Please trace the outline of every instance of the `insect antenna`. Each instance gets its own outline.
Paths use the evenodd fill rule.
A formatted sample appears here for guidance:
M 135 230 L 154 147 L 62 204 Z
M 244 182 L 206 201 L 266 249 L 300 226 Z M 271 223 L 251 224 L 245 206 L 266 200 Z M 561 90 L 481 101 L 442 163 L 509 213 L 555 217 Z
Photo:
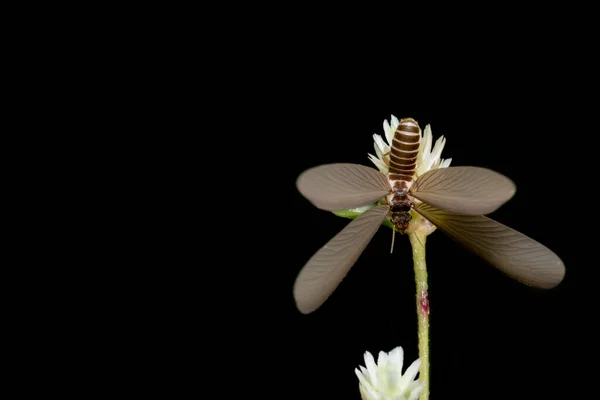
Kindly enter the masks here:
M 394 253 L 393 252 L 395 239 L 395 232 L 396 232 L 395 228 L 392 228 L 392 240 L 390 254 Z

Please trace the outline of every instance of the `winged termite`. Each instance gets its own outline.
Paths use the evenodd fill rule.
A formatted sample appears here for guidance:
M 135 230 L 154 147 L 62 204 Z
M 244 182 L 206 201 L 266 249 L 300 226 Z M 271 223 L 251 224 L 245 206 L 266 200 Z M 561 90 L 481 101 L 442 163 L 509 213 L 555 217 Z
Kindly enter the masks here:
M 561 283 L 565 272 L 564 265 L 557 255 L 536 241 L 485 216 L 499 208 L 515 194 L 515 185 L 510 179 L 489 169 L 467 166 L 433 169 L 417 177 L 415 173 L 420 143 L 421 131 L 416 121 L 410 118 L 401 120 L 394 134 L 390 154 L 388 176 L 373 168 L 356 164 L 343 163 L 322 165 L 307 170 L 298 177 L 296 184 L 299 192 L 318 208 L 329 211 L 336 211 L 377 204 L 359 216 L 314 254 L 297 276 L 294 286 L 294 296 L 298 309 L 303 313 L 313 312 L 324 303 L 349 271 L 385 219 L 389 220 L 399 232 L 405 233 L 411 219 L 410 210 L 415 210 L 449 236 L 509 276 L 527 285 L 542 288 L 551 288 Z

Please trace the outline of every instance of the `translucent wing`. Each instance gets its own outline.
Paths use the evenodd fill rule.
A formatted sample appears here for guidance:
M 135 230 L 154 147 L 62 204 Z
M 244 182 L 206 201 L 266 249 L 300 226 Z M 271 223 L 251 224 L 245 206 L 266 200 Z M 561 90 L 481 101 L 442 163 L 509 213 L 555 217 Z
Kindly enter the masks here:
M 391 191 L 387 178 L 377 170 L 360 164 L 338 163 L 318 166 L 304 171 L 298 178 L 296 184 L 301 194 L 317 207 L 329 211 L 335 211 L 364 206 L 381 199 Z
M 481 215 L 477 216 L 456 214 L 449 213 L 425 204 L 418 204 L 415 209 L 449 236 L 509 276 L 527 285 L 547 289 L 558 285 L 563 279 L 565 272 L 564 264 L 558 256 L 546 247 L 532 239 L 500 223 Z
M 305 314 L 311 313 L 321 306 L 344 278 L 349 270 L 356 261 L 376 232 L 388 213 L 390 207 L 386 205 L 371 208 L 351 222 L 315 254 L 302 269 L 296 279 L 293 292 L 298 309 Z
M 494 211 L 507 201 L 514 195 L 516 188 L 513 182 L 508 178 L 492 170 L 476 167 L 450 167 L 431 170 L 419 177 L 410 190 L 412 195 L 422 201 L 444 210 L 452 212 L 474 215 L 488 214 Z

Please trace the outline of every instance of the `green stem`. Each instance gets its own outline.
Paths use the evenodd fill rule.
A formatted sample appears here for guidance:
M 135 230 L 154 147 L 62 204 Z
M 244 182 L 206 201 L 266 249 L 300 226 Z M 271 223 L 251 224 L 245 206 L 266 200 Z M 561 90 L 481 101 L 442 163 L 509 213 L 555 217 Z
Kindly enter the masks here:
M 410 233 L 409 238 L 411 243 L 414 266 L 416 286 L 416 296 L 418 323 L 419 357 L 421 361 L 420 374 L 420 381 L 424 384 L 424 388 L 420 396 L 420 400 L 429 400 L 429 306 L 428 295 L 427 274 L 425 256 L 425 249 L 426 235 L 417 233 Z

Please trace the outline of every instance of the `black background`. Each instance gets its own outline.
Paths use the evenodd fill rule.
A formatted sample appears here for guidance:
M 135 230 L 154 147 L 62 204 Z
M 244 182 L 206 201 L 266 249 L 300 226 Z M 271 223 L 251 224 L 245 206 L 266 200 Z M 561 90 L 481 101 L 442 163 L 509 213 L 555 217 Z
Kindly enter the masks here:
M 597 70 L 587 38 L 594 37 L 583 11 L 571 18 L 582 30 L 563 26 L 565 7 L 555 19 L 510 8 L 511 19 L 483 12 L 455 36 L 435 27 L 428 14 L 396 13 L 383 8 L 374 18 L 364 18 L 362 6 L 351 20 L 337 8 L 330 14 L 309 10 L 310 19 L 293 12 L 277 14 L 264 10 L 265 23 L 240 9 L 225 11 L 223 22 L 206 13 L 209 22 L 182 23 L 174 18 L 181 32 L 148 18 L 158 33 L 156 40 L 134 26 L 135 39 L 123 45 L 132 58 L 143 43 L 149 54 L 129 67 L 120 57 L 110 67 L 121 80 L 100 101 L 98 116 L 72 124 L 86 136 L 111 148 L 98 164 L 108 187 L 98 187 L 85 169 L 83 181 L 92 183 L 93 195 L 55 196 L 69 208 L 81 200 L 82 208 L 72 233 L 79 241 L 68 242 L 52 232 L 69 254 L 78 249 L 74 272 L 57 273 L 58 286 L 40 279 L 50 293 L 34 300 L 36 310 L 48 308 L 47 319 L 27 331 L 33 336 L 18 352 L 41 345 L 57 353 L 43 360 L 53 366 L 59 360 L 100 381 L 85 389 L 107 388 L 114 382 L 129 382 L 134 391 L 165 386 L 171 398 L 176 390 L 193 391 L 201 398 L 359 399 L 358 382 L 353 370 L 364 363 L 364 352 L 388 351 L 402 345 L 407 365 L 418 356 L 414 277 L 408 240 L 397 236 L 394 254 L 389 254 L 390 229 L 381 228 L 343 282 L 324 305 L 312 315 L 300 315 L 291 296 L 294 279 L 307 260 L 350 221 L 313 207 L 295 188 L 295 180 L 303 170 L 322 163 L 347 162 L 371 165 L 366 153 L 374 153 L 372 133 L 382 134 L 383 119 L 410 117 L 432 126 L 434 140 L 443 135 L 448 139 L 442 157 L 453 158 L 452 165 L 485 166 L 508 176 L 517 184 L 517 194 L 491 217 L 545 244 L 564 260 L 567 276 L 556 289 L 545 291 L 529 288 L 502 275 L 437 231 L 426 240 L 431 312 L 431 399 L 484 399 L 581 398 L 595 389 L 595 327 L 597 196 Z M 52 276 L 64 260 L 34 248 L 44 258 L 38 265 Z M 103 172 L 115 163 L 112 150 L 123 152 L 127 161 L 113 176 Z M 491 23 L 491 16 L 499 19 L 491 35 L 479 35 L 479 29 Z M 105 124 L 94 136 L 86 135 L 88 125 L 98 122 Z M 85 82 L 107 75 L 105 66 L 96 74 L 85 74 Z M 86 369 L 89 361 L 103 370 L 100 375 Z M 34 366 L 46 365 L 24 356 L 19 360 Z M 64 228 L 61 211 L 48 210 Z M 39 321 L 27 311 L 19 313 L 23 320 Z M 62 349 L 74 349 L 78 359 L 66 357 Z M 420 21 L 418 29 L 406 26 L 402 20 Z M 87 156 L 89 149 L 78 146 L 72 153 Z M 76 95 L 81 107 L 97 108 Z M 532 25 L 530 21 L 546 21 L 548 29 Z M 369 37 L 368 33 L 382 33 L 387 41 Z M 128 115 L 127 124 L 108 119 Z M 41 204 L 50 195 L 31 196 Z M 90 229 L 99 231 L 99 238 L 87 237 Z M 29 300 L 24 290 L 14 301 Z M 50 301 L 57 296 L 65 301 L 57 306 Z M 80 84 L 96 98 L 96 89 Z M 99 195 L 101 204 L 86 203 Z M 244 24 L 231 19 L 233 10 Z
M 545 244 L 562 258 L 567 268 L 564 281 L 555 289 L 545 291 L 527 287 L 503 275 L 438 231 L 427 237 L 427 258 L 431 312 L 431 398 L 555 398 L 580 391 L 578 365 L 584 356 L 577 344 L 588 333 L 582 324 L 586 305 L 578 288 L 584 263 L 581 254 L 581 221 L 569 206 L 572 201 L 566 193 L 572 172 L 559 166 L 556 158 L 566 150 L 559 127 L 570 126 L 576 136 L 582 122 L 574 117 L 557 121 L 553 108 L 530 109 L 529 102 L 543 99 L 538 95 L 524 104 L 514 102 L 511 106 L 490 108 L 456 104 L 441 111 L 413 109 L 408 95 L 389 93 L 379 98 L 355 94 L 342 84 L 324 90 L 304 107 L 283 111 L 275 122 L 282 130 L 271 139 L 265 170 L 274 171 L 264 190 L 272 194 L 268 213 L 260 217 L 264 225 L 248 239 L 253 246 L 249 258 L 260 260 L 259 282 L 251 297 L 261 301 L 259 310 L 253 307 L 250 316 L 263 315 L 265 321 L 249 328 L 261 338 L 260 357 L 269 370 L 264 378 L 286 391 L 286 398 L 343 399 L 358 398 L 358 381 L 353 370 L 364 363 L 363 352 L 389 351 L 399 345 L 405 349 L 405 367 L 418 357 L 415 288 L 410 245 L 406 237 L 397 237 L 394 253 L 389 253 L 391 230 L 381 228 L 335 293 L 313 314 L 303 315 L 295 309 L 292 293 L 294 278 L 307 260 L 350 221 L 313 207 L 295 188 L 295 178 L 306 168 L 325 163 L 347 162 L 371 165 L 366 153 L 374 154 L 372 133 L 383 134 L 382 122 L 391 116 L 416 118 L 422 128 L 431 123 L 434 140 L 443 135 L 448 139 L 441 157 L 453 159 L 452 166 L 471 165 L 493 169 L 511 178 L 518 188 L 515 197 L 489 216 Z

